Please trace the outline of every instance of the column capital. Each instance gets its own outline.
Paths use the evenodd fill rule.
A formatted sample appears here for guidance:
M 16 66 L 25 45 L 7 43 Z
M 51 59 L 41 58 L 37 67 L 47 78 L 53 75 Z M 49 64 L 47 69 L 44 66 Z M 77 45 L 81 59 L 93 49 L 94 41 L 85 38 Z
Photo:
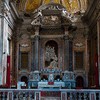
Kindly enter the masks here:
M 72 41 L 73 40 L 73 36 L 69 35 L 67 35 L 69 36 L 65 35 L 63 36 L 64 40 L 67 40 Z
M 69 26 L 67 25 L 68 26 L 64 26 L 64 28 L 67 32 L 69 27 Z
M 36 30 L 39 30 L 40 28 L 40 26 L 34 26 L 35 31 Z
M 36 38 L 40 38 L 40 35 L 31 35 L 31 38 L 32 40 Z
M 39 31 L 40 27 L 39 26 L 35 26 L 34 28 L 35 32 L 35 35 L 39 35 Z
M 69 40 L 69 36 L 67 35 L 65 35 L 63 36 L 64 40 Z
M 36 35 L 35 34 L 34 39 L 39 39 L 40 37 L 40 35 Z
M 66 26 L 64 27 L 65 31 L 65 35 L 68 36 L 69 35 L 68 26 Z
M 73 36 L 69 36 L 69 41 L 73 41 Z

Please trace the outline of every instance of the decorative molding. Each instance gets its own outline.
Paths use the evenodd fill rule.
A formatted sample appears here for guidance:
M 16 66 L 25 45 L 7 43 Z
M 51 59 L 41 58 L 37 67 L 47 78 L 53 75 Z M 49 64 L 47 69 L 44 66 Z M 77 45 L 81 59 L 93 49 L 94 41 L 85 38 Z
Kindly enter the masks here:
M 39 35 L 40 38 L 63 38 L 65 36 L 63 35 Z M 31 35 L 31 38 L 35 38 L 36 35 Z
M 17 18 L 19 18 L 19 15 L 13 2 L 10 2 L 11 8 L 13 8 L 15 15 L 16 13 Z
M 79 48 L 84 46 L 84 44 L 82 43 L 76 43 L 74 44 L 76 47 L 80 47 Z

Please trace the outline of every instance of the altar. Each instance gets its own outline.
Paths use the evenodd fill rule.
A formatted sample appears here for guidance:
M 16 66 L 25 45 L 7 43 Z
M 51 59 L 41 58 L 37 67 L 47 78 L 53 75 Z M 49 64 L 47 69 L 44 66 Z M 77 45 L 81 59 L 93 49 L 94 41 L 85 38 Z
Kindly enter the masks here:
M 56 3 L 52 5 L 52 3 L 49 4 L 44 7 L 46 8 L 42 7 L 40 12 L 40 10 L 35 13 L 39 14 L 42 13 L 42 20 L 40 17 L 40 21 L 37 16 L 36 18 L 38 20 L 34 20 L 31 22 L 32 26 L 34 26 L 35 33 L 32 36 L 32 48 L 33 48 L 32 52 L 33 54 L 31 55 L 34 55 L 32 59 L 32 70 L 29 76 L 28 84 L 28 88 L 54 88 L 52 89 L 59 88 L 64 88 L 68 89 L 75 88 L 76 86 L 76 84 L 73 70 L 73 64 L 72 59 L 73 61 L 72 48 L 72 33 L 75 29 L 76 31 L 76 26 L 71 23 L 73 22 L 66 17 L 66 19 L 62 14 L 62 13 L 67 12 L 65 8 Z M 63 10 L 58 10 L 61 9 Z M 36 26 L 39 25 L 38 27 Z
M 65 83 L 63 82 L 38 82 L 38 88 L 60 88 L 65 87 Z
M 40 71 L 37 71 L 31 72 L 30 77 L 28 84 L 28 88 L 32 89 L 30 88 L 35 88 L 42 89 L 40 88 L 44 89 L 45 88 L 49 88 L 50 90 L 50 88 L 54 89 L 58 88 L 59 89 L 64 88 L 69 89 L 73 88 L 73 90 L 76 86 L 76 83 L 74 77 L 74 72 L 69 71 L 65 71 L 63 72 L 62 70 L 58 69 L 44 69 Z

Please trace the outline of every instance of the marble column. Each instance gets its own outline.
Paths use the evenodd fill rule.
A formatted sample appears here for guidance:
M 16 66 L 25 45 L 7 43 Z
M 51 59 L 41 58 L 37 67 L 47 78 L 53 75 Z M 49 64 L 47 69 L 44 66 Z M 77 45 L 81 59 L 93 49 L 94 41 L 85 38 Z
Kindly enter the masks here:
M 69 41 L 69 71 L 73 71 L 73 45 L 72 38 L 70 38 Z
M 70 37 L 66 36 L 64 38 L 64 43 L 65 41 L 64 46 L 65 47 L 64 50 L 65 53 L 64 58 L 64 70 L 68 70 L 69 66 L 69 39 L 68 38 Z
M 36 70 L 35 69 L 35 41 L 33 37 L 32 39 L 32 62 L 31 67 L 32 65 L 31 70 L 32 71 Z
M 65 67 L 65 71 L 66 70 L 72 71 L 73 69 L 73 45 L 72 36 L 71 38 L 68 30 L 68 27 L 65 27 L 65 33 L 64 37 L 65 45 L 65 59 L 64 60 L 65 64 L 64 62 Z
M 39 27 L 36 27 L 35 30 L 35 34 L 34 38 L 35 42 L 35 57 L 34 68 L 35 70 L 39 70 Z

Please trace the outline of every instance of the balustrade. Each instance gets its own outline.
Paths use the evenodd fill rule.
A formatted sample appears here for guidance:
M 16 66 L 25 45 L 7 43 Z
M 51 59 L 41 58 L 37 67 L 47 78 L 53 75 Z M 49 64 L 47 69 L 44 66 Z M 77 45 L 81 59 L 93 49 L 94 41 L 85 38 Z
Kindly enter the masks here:
M 51 100 L 50 98 L 52 98 L 52 100 L 96 100 L 100 100 L 100 90 L 92 89 L 54 89 L 50 88 L 52 89 L 0 89 L 0 100 Z M 43 94 L 41 96 L 41 93 L 45 93 Z M 49 99 L 44 99 L 47 98 Z M 56 92 L 56 96 L 55 94 Z M 58 92 L 58 96 L 57 94 Z M 60 93 L 62 94 L 59 94 Z

